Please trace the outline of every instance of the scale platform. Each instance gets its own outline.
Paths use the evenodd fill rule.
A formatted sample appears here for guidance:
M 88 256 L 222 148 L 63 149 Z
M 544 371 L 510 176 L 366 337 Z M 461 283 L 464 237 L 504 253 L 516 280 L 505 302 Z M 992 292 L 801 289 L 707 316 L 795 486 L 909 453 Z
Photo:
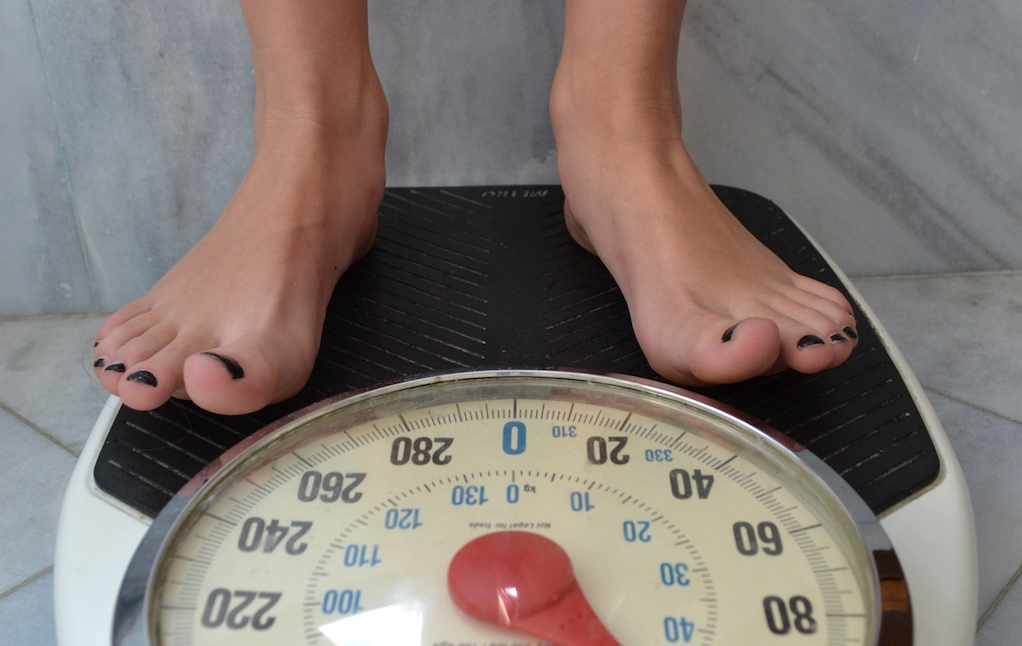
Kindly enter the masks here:
M 217 416 L 177 399 L 152 412 L 131 411 L 111 397 L 90 436 L 66 493 L 58 537 L 55 590 L 58 637 L 62 646 L 109 645 L 117 590 L 131 554 L 154 517 L 189 479 L 231 446 L 277 419 L 331 396 L 417 377 L 468 370 L 569 368 L 658 379 L 639 350 L 622 295 L 600 261 L 576 245 L 563 226 L 563 192 L 556 186 L 389 188 L 381 207 L 377 242 L 372 251 L 341 278 L 329 307 L 319 356 L 309 383 L 297 396 L 248 416 Z M 839 473 L 880 517 L 903 563 L 913 602 L 916 644 L 972 645 L 976 613 L 976 558 L 971 506 L 960 467 L 923 391 L 877 320 L 842 273 L 782 210 L 765 198 L 741 189 L 715 186 L 718 195 L 747 228 L 796 271 L 842 289 L 854 305 L 860 340 L 849 361 L 836 369 L 811 376 L 789 372 L 733 385 L 693 390 L 761 420 L 803 444 Z

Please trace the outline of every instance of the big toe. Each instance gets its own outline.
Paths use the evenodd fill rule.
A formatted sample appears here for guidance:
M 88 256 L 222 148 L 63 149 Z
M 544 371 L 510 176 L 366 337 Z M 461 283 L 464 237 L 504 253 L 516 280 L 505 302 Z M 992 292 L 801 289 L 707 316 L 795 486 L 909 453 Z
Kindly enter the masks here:
M 779 360 L 780 344 L 778 327 L 772 320 L 761 318 L 749 318 L 738 321 L 718 316 L 706 310 L 687 317 L 685 324 L 677 327 L 678 333 L 660 344 L 660 351 L 645 351 L 651 365 L 662 376 L 681 385 L 695 386 L 738 382 L 770 372 Z
M 292 359 L 285 362 L 288 369 L 283 369 L 266 352 L 266 346 L 256 343 L 240 341 L 231 344 L 191 355 L 184 361 L 184 385 L 189 397 L 199 407 L 214 413 L 232 415 L 249 413 L 294 394 L 303 386 L 312 368 Z

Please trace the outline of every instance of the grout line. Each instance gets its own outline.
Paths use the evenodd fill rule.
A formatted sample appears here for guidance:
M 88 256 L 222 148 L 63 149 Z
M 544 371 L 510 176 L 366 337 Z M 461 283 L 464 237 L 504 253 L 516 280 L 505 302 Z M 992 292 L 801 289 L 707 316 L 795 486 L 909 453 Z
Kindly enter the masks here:
M 860 281 L 867 282 L 881 282 L 890 280 L 909 279 L 955 278 L 966 277 L 989 276 L 1017 276 L 1022 277 L 1022 270 L 984 270 L 964 271 L 954 272 L 956 271 L 943 272 L 939 271 L 907 274 L 880 275 L 868 276 L 848 276 L 852 282 Z
M 50 565 L 34 575 L 22 581 L 11 588 L 0 593 L 0 601 L 1 601 L 14 593 L 27 586 L 40 578 L 53 571 L 54 567 L 52 564 Z
M 1022 566 L 1020 566 L 980 618 L 977 623 L 977 633 L 999 606 L 1010 591 L 1022 575 Z
M 81 455 L 50 433 L 42 429 L 10 407 L 2 402 L 0 402 L 0 409 L 14 417 L 26 425 L 70 454 L 77 460 Z
M 61 313 L 0 316 L 0 324 L 7 323 L 12 323 L 28 321 L 43 320 L 73 319 L 94 317 L 95 316 L 108 315 L 110 312 L 96 311 L 75 312 Z
M 974 403 L 957 396 L 944 392 L 939 389 L 923 385 L 924 390 L 938 395 L 956 402 L 970 407 L 984 413 L 1018 425 L 1022 425 L 1022 420 L 1015 419 L 998 412 Z

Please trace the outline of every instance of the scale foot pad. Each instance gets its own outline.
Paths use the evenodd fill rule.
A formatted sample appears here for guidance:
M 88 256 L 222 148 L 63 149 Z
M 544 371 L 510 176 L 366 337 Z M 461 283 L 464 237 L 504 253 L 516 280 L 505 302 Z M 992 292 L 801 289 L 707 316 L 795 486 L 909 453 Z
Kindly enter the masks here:
M 381 207 L 377 242 L 372 251 L 341 278 L 330 303 L 319 356 L 309 383 L 297 396 L 249 415 L 230 417 L 206 413 L 188 402 L 173 400 L 155 411 L 137 412 L 122 406 L 110 430 L 93 472 L 99 488 L 146 514 L 154 517 L 182 485 L 227 448 L 264 426 L 307 405 L 341 393 L 435 373 L 494 368 L 573 368 L 657 378 L 639 350 L 621 292 L 599 260 L 574 244 L 563 223 L 563 194 L 558 186 L 388 189 Z M 859 324 L 859 344 L 848 361 L 838 368 L 811 376 L 789 372 L 728 386 L 693 389 L 766 422 L 804 444 L 842 475 L 878 514 L 927 486 L 940 473 L 939 457 L 904 380 L 863 312 L 849 295 Z M 845 290 L 836 273 L 784 212 L 761 196 L 735 188 L 715 187 L 718 195 L 747 228 L 797 272 Z

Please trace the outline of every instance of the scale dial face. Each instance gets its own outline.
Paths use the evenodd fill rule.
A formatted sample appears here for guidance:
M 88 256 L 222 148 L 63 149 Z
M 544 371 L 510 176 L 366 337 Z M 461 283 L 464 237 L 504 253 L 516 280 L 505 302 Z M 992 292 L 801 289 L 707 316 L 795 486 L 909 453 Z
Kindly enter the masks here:
M 903 583 L 882 586 L 897 593 L 894 602 L 883 599 L 874 554 L 894 556 L 876 520 L 846 484 L 800 448 L 693 397 L 647 382 L 565 372 L 463 373 L 421 380 L 328 402 L 252 437 L 195 478 L 162 513 L 139 548 L 122 588 L 114 643 L 168 646 L 294 644 L 345 646 L 423 644 L 436 646 L 745 644 L 868 645 L 886 643 L 883 608 L 907 603 Z

